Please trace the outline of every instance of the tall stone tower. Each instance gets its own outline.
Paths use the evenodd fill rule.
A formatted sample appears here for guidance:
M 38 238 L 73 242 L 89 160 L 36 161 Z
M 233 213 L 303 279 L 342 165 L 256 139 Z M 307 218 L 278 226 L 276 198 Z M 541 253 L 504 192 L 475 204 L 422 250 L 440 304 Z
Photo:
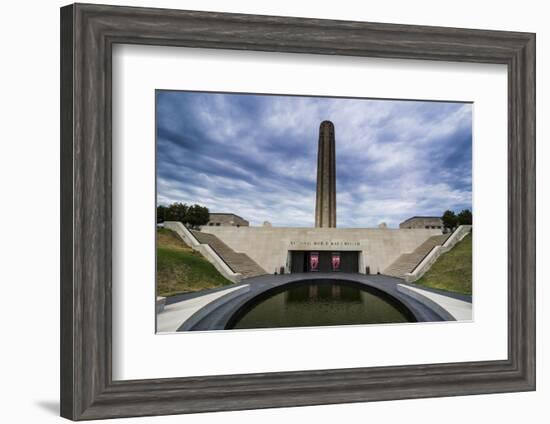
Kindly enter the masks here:
M 335 157 L 335 134 L 333 122 L 325 120 L 320 125 L 318 147 L 317 180 L 316 197 L 315 227 L 336 227 L 336 180 Z

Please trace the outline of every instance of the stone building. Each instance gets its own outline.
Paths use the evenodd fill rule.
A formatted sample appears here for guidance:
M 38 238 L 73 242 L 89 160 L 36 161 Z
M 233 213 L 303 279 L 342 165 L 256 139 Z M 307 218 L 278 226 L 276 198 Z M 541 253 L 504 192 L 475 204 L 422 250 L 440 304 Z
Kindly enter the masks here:
M 209 221 L 205 226 L 220 226 L 247 227 L 249 226 L 249 222 L 241 217 L 235 214 L 231 213 L 210 213 L 210 217 Z
M 385 273 L 403 255 L 413 253 L 435 237 L 441 237 L 443 225 L 440 217 L 412 217 L 400 224 L 399 229 L 389 227 L 383 222 L 376 228 L 337 228 L 336 209 L 336 193 L 335 132 L 333 123 L 329 121 L 322 121 L 319 130 L 317 165 L 317 179 L 314 227 L 274 227 L 266 221 L 262 226 L 249 226 L 249 222 L 232 213 L 211 213 L 209 222 L 201 228 L 201 233 L 215 245 L 214 252 L 230 252 L 228 257 L 241 259 L 245 256 L 267 273 L 342 272 L 369 274 Z
M 440 217 L 428 216 L 414 216 L 400 223 L 399 226 L 400 229 L 439 229 L 443 230 L 443 222 Z
M 337 257 L 339 261 L 339 270 L 347 272 L 358 272 L 364 274 L 372 274 L 381 273 L 403 254 L 411 253 L 431 237 L 441 235 L 441 229 L 419 229 L 414 231 L 401 229 L 359 228 L 332 228 L 276 227 L 252 226 L 239 228 L 228 226 L 204 226 L 201 231 L 215 236 L 233 251 L 246 254 L 261 267 L 270 273 L 283 267 L 286 272 L 309 272 L 311 259 L 316 258 L 323 270 L 323 263 L 330 265 L 332 258 Z

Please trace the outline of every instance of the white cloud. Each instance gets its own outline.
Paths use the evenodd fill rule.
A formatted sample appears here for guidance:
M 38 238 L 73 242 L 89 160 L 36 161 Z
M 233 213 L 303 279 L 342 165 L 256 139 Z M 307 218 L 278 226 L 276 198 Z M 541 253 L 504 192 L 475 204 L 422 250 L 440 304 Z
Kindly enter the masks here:
M 158 201 L 163 204 L 177 201 L 205 204 L 212 211 L 235 212 L 257 225 L 266 220 L 281 226 L 312 226 L 314 217 L 317 141 L 320 121 L 327 119 L 334 121 L 336 132 L 338 226 L 373 226 L 383 221 L 393 226 L 411 215 L 441 214 L 445 209 L 459 209 L 471 206 L 471 104 L 270 96 L 239 96 L 178 93 L 159 104 L 159 124 L 171 131 L 169 140 L 159 139 L 159 156 Z M 185 138 L 192 133 L 193 139 Z

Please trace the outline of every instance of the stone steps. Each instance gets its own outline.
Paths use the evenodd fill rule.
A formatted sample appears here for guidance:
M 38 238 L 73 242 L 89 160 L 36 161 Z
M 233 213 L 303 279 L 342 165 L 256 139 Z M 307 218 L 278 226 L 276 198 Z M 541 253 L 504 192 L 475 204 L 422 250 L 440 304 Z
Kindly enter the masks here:
M 243 278 L 248 278 L 267 274 L 262 268 L 245 253 L 236 252 L 219 239 L 218 237 L 212 234 L 205 233 L 194 230 L 190 231 L 201 244 L 208 244 L 223 260 L 235 273 L 240 273 Z
M 441 235 L 433 236 L 429 238 L 412 252 L 410 253 L 400 255 L 389 267 L 384 270 L 383 274 L 399 278 L 404 278 L 405 274 L 412 272 L 414 269 L 435 246 L 442 245 L 451 234 L 443 234 Z

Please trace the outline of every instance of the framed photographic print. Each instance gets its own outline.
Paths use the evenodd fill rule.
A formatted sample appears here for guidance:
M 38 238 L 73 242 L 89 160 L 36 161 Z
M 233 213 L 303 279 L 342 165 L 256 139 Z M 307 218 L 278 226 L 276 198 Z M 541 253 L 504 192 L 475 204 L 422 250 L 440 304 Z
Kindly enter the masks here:
M 472 214 L 471 210 L 472 104 L 463 102 L 397 100 L 161 90 L 156 93 L 157 257 L 156 272 L 158 304 L 157 331 L 161 332 L 417 322 L 472 321 Z
M 535 35 L 525 33 L 78 4 L 61 8 L 61 410 L 64 417 L 76 420 L 535 390 Z

